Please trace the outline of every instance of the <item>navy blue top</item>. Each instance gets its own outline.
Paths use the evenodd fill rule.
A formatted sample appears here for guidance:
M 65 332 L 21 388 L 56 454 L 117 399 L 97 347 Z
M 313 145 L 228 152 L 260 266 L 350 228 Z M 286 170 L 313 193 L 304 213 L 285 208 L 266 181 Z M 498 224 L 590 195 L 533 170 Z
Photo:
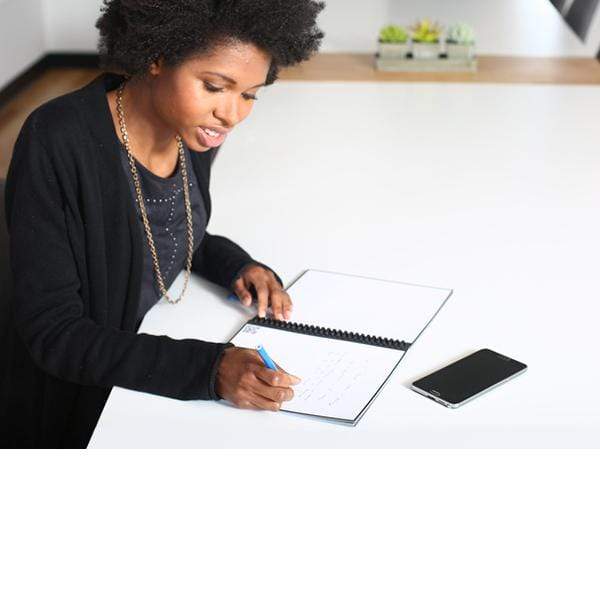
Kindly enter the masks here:
M 188 247 L 186 214 L 183 191 L 183 180 L 179 157 L 173 176 L 163 178 L 151 172 L 139 162 L 135 160 L 146 210 L 165 286 L 168 289 L 185 265 Z M 125 146 L 121 143 L 121 161 L 127 175 L 132 194 L 132 200 L 135 204 L 144 242 L 144 264 L 142 278 L 142 286 L 137 318 L 139 323 L 149 309 L 162 297 L 154 271 L 152 257 L 143 224 L 142 216 L 137 200 L 134 183 Z M 201 242 L 207 226 L 205 204 L 193 169 L 189 148 L 184 144 L 193 220 L 194 252 Z M 179 295 L 181 286 L 169 294 L 173 298 Z

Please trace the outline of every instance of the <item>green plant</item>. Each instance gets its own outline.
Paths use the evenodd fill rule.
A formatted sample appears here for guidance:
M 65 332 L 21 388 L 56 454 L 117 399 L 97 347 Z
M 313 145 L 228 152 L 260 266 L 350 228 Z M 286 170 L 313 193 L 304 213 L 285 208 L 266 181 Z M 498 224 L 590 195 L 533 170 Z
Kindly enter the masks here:
M 408 39 L 408 34 L 406 30 L 402 27 L 392 24 L 381 28 L 379 32 L 379 41 L 383 43 L 405 43 Z
M 422 19 L 411 27 L 411 34 L 413 41 L 424 43 L 434 43 L 438 42 L 442 31 L 442 26 L 439 24 L 428 19 Z
M 447 40 L 448 42 L 466 45 L 470 45 L 475 43 L 475 35 L 472 27 L 465 23 L 457 23 L 449 28 L 447 32 Z

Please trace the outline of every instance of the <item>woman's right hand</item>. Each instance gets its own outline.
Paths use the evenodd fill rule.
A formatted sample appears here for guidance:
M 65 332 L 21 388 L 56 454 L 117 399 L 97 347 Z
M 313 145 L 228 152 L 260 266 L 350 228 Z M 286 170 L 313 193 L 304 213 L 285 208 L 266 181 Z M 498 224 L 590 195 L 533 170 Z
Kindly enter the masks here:
M 220 397 L 231 402 L 239 408 L 250 408 L 271 410 L 276 411 L 280 409 L 282 402 L 292 400 L 294 393 L 291 386 L 301 382 L 300 378 L 286 372 L 275 362 L 279 370 L 275 371 L 266 367 L 257 351 L 249 348 L 232 346 L 225 349 L 218 368 L 215 386 L 215 390 Z

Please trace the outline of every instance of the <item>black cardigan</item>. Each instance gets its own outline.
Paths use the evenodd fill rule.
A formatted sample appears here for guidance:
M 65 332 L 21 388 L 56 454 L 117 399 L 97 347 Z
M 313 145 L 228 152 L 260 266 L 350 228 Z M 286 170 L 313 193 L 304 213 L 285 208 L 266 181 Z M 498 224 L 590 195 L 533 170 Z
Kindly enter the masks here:
M 0 372 L 0 446 L 86 447 L 113 385 L 179 399 L 219 399 L 214 388 L 218 363 L 224 349 L 232 344 L 136 333 L 136 316 L 140 295 L 144 240 L 129 185 L 120 162 L 118 140 L 105 92 L 118 86 L 123 76 L 105 72 L 85 87 L 47 102 L 28 115 L 16 142 L 6 181 L 6 217 L 10 235 L 10 256 L 13 285 L 13 312 L 4 341 L 8 355 Z M 228 290 L 245 265 L 258 262 L 233 241 L 207 231 L 193 258 L 193 271 Z M 191 152 L 193 165 L 210 219 L 211 205 L 209 187 L 211 152 Z

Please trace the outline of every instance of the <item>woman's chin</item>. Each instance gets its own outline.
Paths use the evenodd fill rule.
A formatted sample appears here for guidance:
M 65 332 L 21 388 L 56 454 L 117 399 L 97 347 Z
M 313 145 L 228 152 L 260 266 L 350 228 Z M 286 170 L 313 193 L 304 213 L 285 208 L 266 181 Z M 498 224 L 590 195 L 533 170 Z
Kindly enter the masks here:
M 202 145 L 195 137 L 189 140 L 183 137 L 185 143 L 188 148 L 196 152 L 207 152 L 212 148 Z

